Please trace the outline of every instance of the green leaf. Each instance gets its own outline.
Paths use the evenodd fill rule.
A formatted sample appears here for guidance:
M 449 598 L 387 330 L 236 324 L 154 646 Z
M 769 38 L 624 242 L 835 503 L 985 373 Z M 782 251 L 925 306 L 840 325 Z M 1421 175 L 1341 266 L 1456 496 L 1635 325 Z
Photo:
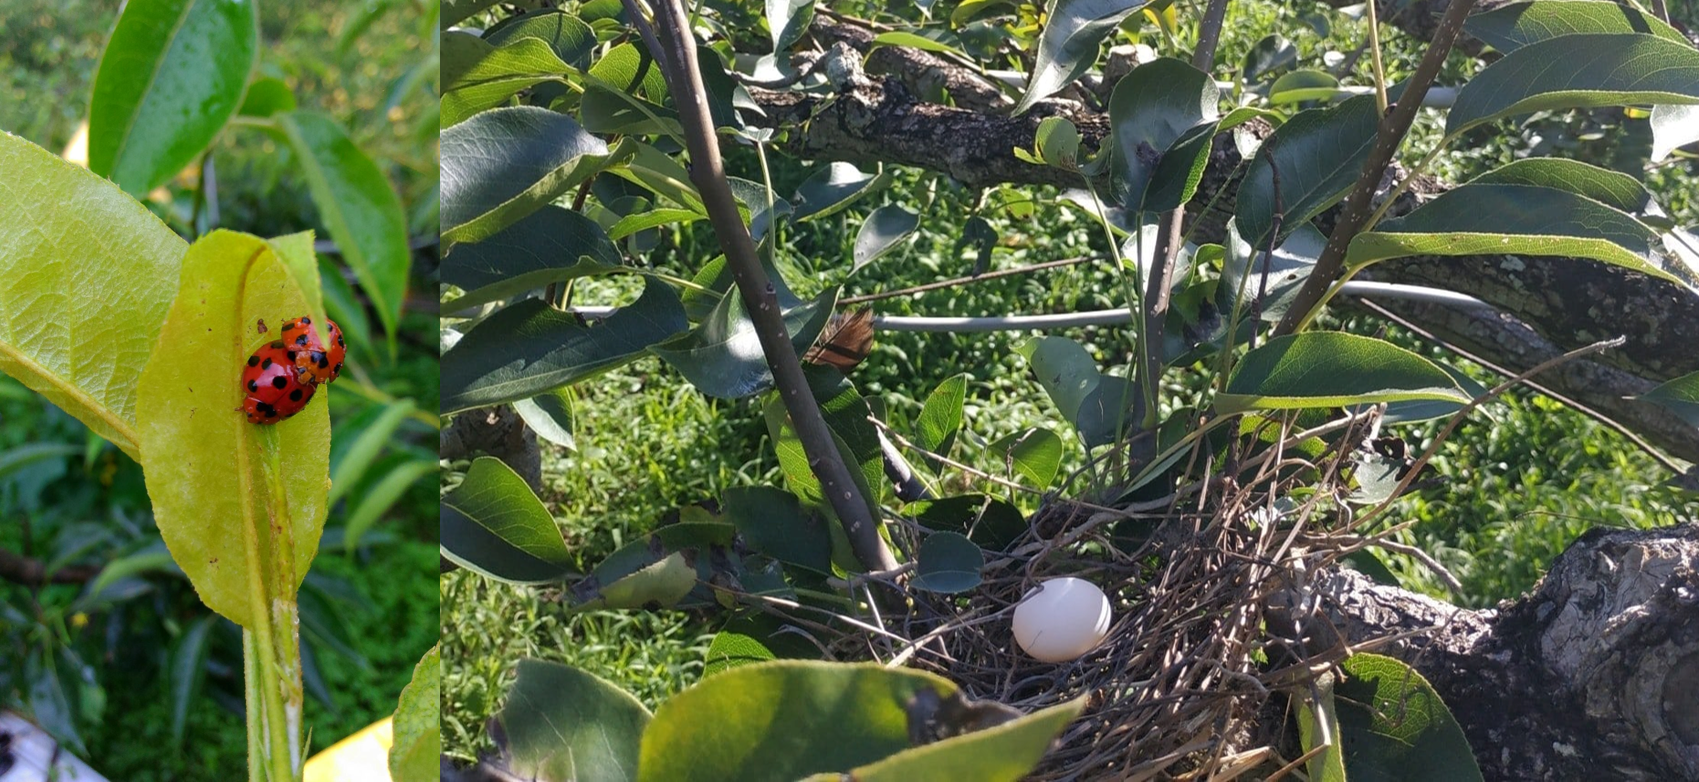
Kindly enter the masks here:
M 1687 44 L 1647 34 L 1587 33 L 1548 39 L 1517 48 L 1481 71 L 1461 89 L 1447 119 L 1445 133 L 1450 138 L 1470 128 L 1500 118 L 1546 110 L 1651 104 L 1699 104 L 1699 52 Z
M 913 48 L 925 51 L 955 55 L 964 58 L 969 56 L 958 49 L 942 42 L 913 33 L 899 30 L 881 33 L 875 36 L 869 47 L 869 51 L 879 46 L 896 46 Z
M 984 566 L 983 551 L 964 535 L 953 532 L 937 532 L 926 537 L 919 547 L 913 587 L 946 594 L 960 593 L 974 588 L 981 583 L 981 570 Z
M 645 49 L 634 43 L 626 42 L 614 47 L 593 63 L 584 79 L 587 88 L 578 112 L 587 129 L 597 133 L 620 133 L 638 135 L 664 133 L 676 136 L 682 133 L 675 110 L 663 105 L 667 100 L 668 90 L 660 69 Z
M 682 552 L 673 552 L 652 563 L 615 579 L 601 577 L 601 567 L 594 572 L 589 582 L 597 585 L 595 589 L 581 596 L 574 609 L 581 610 L 692 608 L 707 605 L 704 600 L 686 606 L 680 604 L 695 588 L 698 582 L 698 570 L 691 565 L 691 558 Z
M 1161 58 L 1138 66 L 1116 84 L 1109 104 L 1115 183 L 1113 191 L 1116 201 L 1124 207 L 1146 211 L 1160 207 L 1146 206 L 1147 190 L 1168 184 L 1154 179 L 1159 165 L 1171 155 L 1181 159 L 1178 167 L 1189 172 L 1200 157 L 1207 158 L 1210 141 L 1182 145 L 1177 142 L 1201 126 L 1212 128 L 1219 115 L 1217 107 L 1220 92 L 1209 75 L 1176 58 Z
M 162 544 L 156 542 L 139 551 L 110 560 L 103 566 L 94 580 L 89 583 L 73 605 L 75 609 L 81 611 L 97 610 L 104 603 L 112 601 L 113 596 L 108 590 L 115 585 L 133 577 L 138 577 L 150 573 L 175 569 L 171 555 Z
M 1263 76 L 1292 68 L 1298 61 L 1298 51 L 1293 43 L 1279 34 L 1270 34 L 1257 41 L 1246 55 L 1241 71 L 1241 79 L 1248 84 L 1256 81 Z
M 503 104 L 517 92 L 543 81 L 562 77 L 569 69 L 547 42 L 538 38 L 521 37 L 494 48 L 462 71 L 457 72 L 453 81 L 443 80 L 441 128 L 457 124 L 480 112 Z
M 1340 665 L 1348 678 L 1335 685 L 1336 708 L 1346 771 L 1352 780 L 1452 780 L 1468 782 L 1484 779 L 1465 735 L 1445 704 L 1424 677 L 1400 660 L 1375 654 L 1355 653 Z
M 1282 318 L 1309 275 L 1327 242 L 1327 237 L 1307 221 L 1291 232 L 1279 247 L 1270 254 L 1254 249 L 1237 234 L 1236 218 L 1230 218 L 1227 251 L 1223 260 L 1221 281 L 1217 288 L 1217 306 L 1223 314 L 1237 312 L 1240 317 L 1250 317 L 1252 302 L 1263 292 L 1260 316 L 1264 321 L 1276 321 Z M 1265 263 L 1267 271 L 1266 288 L 1263 281 Z
M 882 450 L 877 433 L 868 418 L 871 414 L 869 406 L 850 381 L 834 368 L 806 365 L 804 369 L 813 395 L 846 463 L 857 466 L 857 476 L 866 487 L 884 487 Z M 769 436 L 789 488 L 811 505 L 826 506 L 820 485 L 790 421 L 782 400 L 772 393 L 764 404 L 763 413 Z M 867 495 L 867 500 L 877 515 L 877 495 Z
M 945 379 L 928 397 L 916 422 L 918 432 L 917 443 L 924 450 L 948 457 L 963 422 L 963 408 L 965 401 L 968 376 L 964 373 Z
M 1652 263 L 1652 244 L 1657 234 L 1632 216 L 1574 193 L 1550 188 L 1503 184 L 1468 184 L 1452 189 L 1403 217 L 1382 222 L 1374 231 L 1356 235 L 1347 252 L 1347 264 L 1354 268 L 1389 258 L 1413 255 L 1467 256 L 1512 254 L 1588 258 L 1623 267 L 1673 282 L 1675 278 Z
M 1339 80 L 1331 74 L 1324 71 L 1304 69 L 1282 75 L 1269 87 L 1269 102 L 1276 105 L 1306 101 L 1330 99 L 1339 92 Z
M 1469 15 L 1464 24 L 1465 31 L 1503 53 L 1509 53 L 1528 44 L 1575 33 L 1647 33 L 1676 42 L 1686 43 L 1680 32 L 1655 16 L 1628 6 L 1611 3 L 1560 3 L 1528 1 L 1512 3 L 1484 12 Z
M 318 212 L 342 256 L 361 284 L 392 341 L 399 318 L 411 265 L 405 217 L 397 195 L 377 165 L 357 147 L 336 122 L 325 115 L 309 112 L 291 112 L 277 116 L 276 121 L 290 142 Z
M 887 205 L 878 208 L 862 223 L 855 240 L 853 250 L 853 269 L 858 270 L 892 249 L 911 235 L 919 227 L 920 213 L 900 205 Z
M 436 472 L 439 466 L 434 462 L 422 460 L 413 460 L 399 464 L 377 481 L 366 486 L 359 499 L 345 519 L 344 532 L 344 546 L 350 553 L 357 547 L 364 532 L 378 521 L 380 516 L 387 511 L 419 480 Z
M 537 107 L 521 106 L 492 109 L 441 132 L 443 248 L 448 252 L 456 243 L 482 241 L 563 194 L 602 169 L 628 159 L 636 150 L 625 141 L 610 151 L 605 142 L 591 135 L 569 117 Z
M 758 486 L 728 489 L 723 495 L 724 518 L 733 524 L 750 548 L 782 562 L 807 568 L 827 575 L 831 574 L 831 541 L 825 518 L 804 509 L 796 495 L 776 488 Z
M 889 176 L 865 174 L 851 164 L 833 161 L 825 168 L 817 171 L 800 185 L 792 201 L 795 206 L 794 220 L 801 221 L 826 217 L 836 213 L 860 198 L 874 191 L 889 181 Z
M 208 607 L 246 628 L 254 621 L 255 583 L 263 583 L 264 600 L 291 602 L 314 556 L 325 519 L 330 438 L 328 401 L 309 404 L 300 414 L 271 426 L 250 425 L 238 409 L 244 395 L 238 379 L 255 347 L 271 338 L 255 333 L 256 321 L 278 324 L 308 311 L 301 289 L 262 238 L 218 230 L 192 245 L 182 261 L 181 286 L 161 329 L 158 345 L 137 382 L 137 440 L 156 523 L 170 551 Z M 322 397 L 335 392 L 328 386 L 317 393 Z
M 530 398 L 547 390 L 575 383 L 636 359 L 648 349 L 689 327 L 676 293 L 665 284 L 647 278 L 642 296 L 594 327 L 585 325 L 574 315 L 556 310 L 547 303 L 531 298 L 498 311 L 470 331 L 442 357 L 442 415 Z
M 604 274 L 624 269 L 620 254 L 600 225 L 586 216 L 551 204 L 545 205 L 483 241 L 458 246 L 441 261 L 441 281 L 462 288 L 466 294 L 443 303 L 444 311 L 460 311 L 493 301 L 512 298 L 553 283 L 584 276 Z
M 441 668 L 439 645 L 431 648 L 416 665 L 412 678 L 400 694 L 392 722 L 393 742 L 388 754 L 388 769 L 392 782 L 433 782 L 439 778 L 442 742 L 439 727 L 439 703 Z
M 1650 120 L 1653 136 L 1653 145 L 1650 162 L 1659 162 L 1665 159 L 1676 149 L 1699 141 L 1699 106 L 1670 104 L 1661 104 L 1653 107 Z
M 1085 74 L 1097 61 L 1102 40 L 1115 30 L 1126 17 L 1146 5 L 1145 0 L 1052 0 L 1046 10 L 1044 28 L 1040 37 L 1034 66 L 1028 78 L 1028 87 L 1013 113 L 1019 115 Z
M 447 30 L 472 16 L 497 4 L 498 0 L 440 0 L 440 10 L 439 25 L 441 30 Z
M 1277 246 L 1290 232 L 1342 198 L 1357 179 L 1375 139 L 1379 120 L 1373 95 L 1354 97 L 1330 108 L 1306 110 L 1295 115 L 1266 139 L 1249 165 L 1237 195 L 1236 221 L 1242 237 L 1258 252 L 1270 246 L 1277 211 L 1282 215 L 1280 231 L 1272 243 Z M 1278 194 L 1273 182 L 1278 171 Z
M 1414 399 L 1433 399 L 1465 402 L 1469 400 L 1448 373 L 1419 355 L 1382 340 L 1339 332 L 1308 332 L 1275 338 L 1245 354 L 1235 369 L 1225 391 L 1217 396 L 1216 405 L 1223 415 L 1254 409 L 1306 409 Z
M 188 245 L 152 214 L 114 185 L 18 137 L 0 131 L 0 222 L 0 371 L 43 396 L 139 461 L 140 451 L 135 429 L 137 380 L 152 351 L 178 285 L 179 266 Z M 75 204 L 75 208 L 46 208 L 51 204 Z
M 681 225 L 703 219 L 704 215 L 689 209 L 662 208 L 629 215 L 622 218 L 609 229 L 607 237 L 613 241 L 618 241 L 634 234 L 662 226 L 676 224 Z
M 573 15 L 558 10 L 543 10 L 528 13 L 502 22 L 488 31 L 485 38 L 488 43 L 499 46 L 513 40 L 528 38 L 541 40 L 549 46 L 560 60 L 576 68 L 582 68 L 588 65 L 596 43 L 594 31 L 585 23 Z
M 913 514 L 917 521 L 930 530 L 961 532 L 988 550 L 1002 551 L 1028 530 L 1025 516 L 1019 509 L 1005 501 L 979 494 L 969 494 L 912 503 L 904 509 Z
M 215 617 L 209 614 L 191 623 L 181 636 L 171 654 L 170 670 L 171 674 L 172 745 L 173 751 L 181 746 L 188 710 L 197 700 L 206 675 L 206 664 L 209 648 L 207 636 Z
M 333 453 L 332 481 L 326 504 L 333 506 L 362 478 L 384 446 L 392 441 L 395 432 L 414 410 L 415 406 L 411 399 L 400 399 L 384 406 L 378 416 L 366 425 L 358 429 L 357 439 L 340 453 Z
M 776 659 L 775 654 L 764 644 L 753 636 L 728 630 L 723 630 L 716 634 L 705 655 L 703 676 L 707 677 L 732 668 Z
M 4 478 L 8 475 L 36 463 L 50 459 L 67 457 L 82 452 L 83 448 L 76 445 L 65 443 L 26 443 L 0 452 L 0 478 Z
M 805 33 L 812 20 L 814 13 L 814 0 L 766 0 L 766 17 L 775 53 L 783 53 Z
M 556 581 L 577 570 L 552 517 L 522 478 L 503 462 L 492 457 L 478 457 L 460 485 L 442 497 L 440 505 L 440 550 L 445 557 L 484 576 L 515 584 L 538 584 Z
M 504 748 L 511 757 L 515 774 L 548 782 L 628 782 L 637 779 L 641 737 L 652 718 L 638 700 L 616 686 L 579 669 L 551 662 L 522 659 L 518 664 L 518 676 L 498 717 L 506 739 Z
M 1692 426 L 1699 427 L 1699 371 L 1666 382 L 1636 398 L 1660 405 L 1670 410 Z
M 1538 157 L 1521 159 L 1480 175 L 1466 183 L 1470 185 L 1489 184 L 1525 185 L 1563 190 L 1597 201 L 1620 211 L 1638 215 L 1647 212 L 1653 203 L 1650 192 L 1634 177 L 1579 161 L 1559 158 Z
M 239 111 L 241 116 L 262 117 L 269 117 L 276 114 L 295 110 L 297 104 L 293 92 L 282 80 L 271 77 L 261 77 L 250 84 Z
M 463 75 L 492 53 L 495 48 L 493 44 L 469 32 L 453 31 L 441 33 L 439 79 L 441 84 L 452 84 L 460 80 Z
M 1339 721 L 1331 674 L 1327 674 L 1321 683 L 1319 699 L 1304 694 L 1297 698 L 1301 748 L 1307 753 L 1323 748 L 1308 761 L 1307 766 L 1310 777 L 1318 782 L 1347 782 Z
M 1079 432 L 1088 449 L 1114 442 L 1122 430 L 1135 423 L 1133 414 L 1139 405 L 1133 384 L 1126 378 L 1104 375 L 1098 371 L 1096 363 L 1079 343 L 1062 337 L 1041 337 L 1029 341 L 1017 347 L 1016 351 L 1028 360 L 1040 384 L 1063 415 Z
M 1040 159 L 1047 164 L 1067 170 L 1074 170 L 1078 168 L 1079 160 L 1080 135 L 1076 126 L 1066 118 L 1052 115 L 1041 120 L 1035 134 L 1034 147 Z
M 977 730 L 899 752 L 881 761 L 856 769 L 846 775 L 860 782 L 908 782 L 912 780 L 974 780 L 978 782 L 1017 782 L 1033 771 L 1052 743 L 1086 706 L 1087 699 L 1082 697 L 988 728 Z M 815 778 L 810 782 L 833 782 L 843 777 L 835 774 Z
M 772 378 L 754 323 L 745 310 L 742 295 L 726 295 L 698 328 L 655 345 L 649 350 L 678 371 L 701 392 L 714 398 L 737 399 L 759 392 L 772 384 Z M 812 344 L 826 324 L 837 296 L 837 289 L 828 289 L 812 301 L 784 311 L 784 323 L 799 356 Z
M 133 196 L 140 197 L 171 178 L 206 149 L 240 105 L 250 75 L 258 62 L 259 24 L 258 3 L 215 0 L 133 0 L 126 4 L 101 59 L 90 102 L 88 159 L 90 171 L 108 177 Z
M 950 696 L 958 689 L 942 677 L 907 669 L 888 670 L 876 665 L 845 665 L 794 659 L 740 666 L 705 679 L 662 704 L 644 732 L 637 779 L 641 782 L 717 782 L 734 779 L 746 782 L 790 782 L 812 773 L 849 771 L 910 747 L 906 707 L 924 690 Z
M 529 427 L 545 440 L 569 449 L 574 449 L 572 397 L 567 388 L 546 391 L 528 399 L 514 401 L 513 406 Z
M 1058 474 L 1063 453 L 1063 443 L 1060 437 L 1046 428 L 1031 428 L 1003 437 L 986 448 L 989 452 L 1000 459 L 1000 464 L 1011 477 L 1018 476 L 1025 479 L 1032 489 L 1047 490 Z

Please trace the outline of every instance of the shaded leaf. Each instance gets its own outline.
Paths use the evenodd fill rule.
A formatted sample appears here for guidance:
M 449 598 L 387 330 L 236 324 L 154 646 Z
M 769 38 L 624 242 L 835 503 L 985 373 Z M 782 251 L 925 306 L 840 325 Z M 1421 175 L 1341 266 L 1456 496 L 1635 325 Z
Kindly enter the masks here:
M 1276 79 L 1269 89 L 1269 102 L 1275 105 L 1308 101 L 1330 99 L 1339 92 L 1339 81 L 1333 75 L 1323 71 L 1304 69 L 1285 74 Z
M 1217 409 L 1226 414 L 1253 409 L 1293 409 L 1334 407 L 1371 402 L 1387 402 L 1414 399 L 1435 399 L 1462 402 L 1469 401 L 1448 373 L 1419 355 L 1382 340 L 1339 332 L 1308 332 L 1275 338 L 1246 353 L 1234 370 L 1225 391 L 1217 396 Z
M 913 587 L 946 594 L 960 593 L 976 587 L 981 581 L 980 571 L 984 566 L 983 551 L 965 536 L 955 532 L 937 532 L 926 537 L 919 547 Z
M 794 220 L 799 221 L 827 217 L 843 209 L 861 197 L 869 194 L 888 181 L 888 177 L 865 174 L 851 164 L 833 161 L 825 168 L 817 171 L 800 185 L 792 202 L 795 207 Z
M 1265 139 L 1249 165 L 1237 196 L 1236 220 L 1240 233 L 1253 249 L 1262 250 L 1270 247 L 1276 213 L 1282 214 L 1280 233 L 1271 242 L 1277 246 L 1289 233 L 1343 197 L 1357 179 L 1375 139 L 1378 120 L 1374 95 L 1353 97 L 1331 108 L 1306 110 L 1294 116 Z M 1278 193 L 1273 182 L 1278 171 Z
M 670 286 L 646 278 L 643 294 L 632 304 L 621 308 L 596 326 L 585 325 L 575 315 L 559 311 L 540 300 L 525 300 L 499 311 L 465 334 L 442 358 L 442 415 L 529 398 L 545 391 L 575 383 L 636 359 L 645 351 L 688 327 L 680 301 Z
M 333 433 L 332 478 L 327 504 L 332 506 L 362 478 L 385 446 L 393 441 L 393 435 L 415 409 L 413 401 L 409 399 L 400 399 L 377 409 L 377 415 L 356 429 L 357 437 L 352 443 L 338 450 L 344 443 L 335 441 Z
M 1112 141 L 1115 200 L 1125 208 L 1147 210 L 1158 208 L 1145 206 L 1147 190 L 1166 184 L 1153 180 L 1159 165 L 1171 155 L 1185 158 L 1177 164 L 1181 170 L 1191 171 L 1200 156 L 1208 156 L 1208 138 L 1182 145 L 1177 143 L 1200 126 L 1212 126 L 1219 115 L 1216 107 L 1219 91 L 1211 77 L 1188 64 L 1174 58 L 1161 58 L 1138 66 L 1116 84 L 1109 105 Z
M 918 501 L 907 506 L 906 511 L 914 514 L 916 520 L 929 529 L 943 531 L 955 531 L 966 535 L 987 550 L 1003 551 L 1027 530 L 1026 518 L 1019 509 L 1003 500 L 978 494 L 968 494 L 934 500 Z
M 243 116 L 267 117 L 284 112 L 293 111 L 297 104 L 294 94 L 285 82 L 273 77 L 263 77 L 253 81 L 250 85 L 238 113 Z
M 1028 77 L 1028 87 L 1014 111 L 1017 115 L 1071 83 L 1089 70 L 1097 60 L 1101 43 L 1126 17 L 1146 4 L 1143 0 L 1052 0 L 1046 10 L 1045 25 L 1040 37 L 1033 70 Z
M 502 748 L 510 756 L 514 773 L 550 782 L 629 782 L 637 778 L 640 741 L 651 716 L 638 700 L 616 686 L 579 669 L 557 663 L 522 659 L 518 664 L 518 676 L 497 718 L 505 738 Z
M 498 46 L 510 41 L 525 38 L 533 38 L 546 42 L 560 60 L 579 69 L 587 65 L 596 44 L 595 32 L 585 23 L 573 15 L 557 10 L 540 10 L 509 19 L 487 31 L 485 41 Z
M 1347 677 L 1334 686 L 1338 724 L 1343 746 L 1345 768 L 1351 779 L 1425 780 L 1440 779 L 1468 782 L 1484 779 L 1465 735 L 1436 691 L 1418 672 L 1397 659 L 1375 654 L 1355 653 L 1340 665 Z
M 1635 398 L 1658 404 L 1672 411 L 1692 426 L 1699 427 L 1699 371 L 1673 379 Z
M 353 505 L 345 520 L 344 529 L 344 547 L 350 551 L 357 547 L 363 534 L 417 482 L 427 476 L 435 473 L 438 468 L 434 462 L 418 459 L 398 464 L 380 479 L 365 486 L 357 503 Z
M 458 246 L 441 261 L 440 271 L 442 282 L 462 288 L 466 293 L 444 303 L 444 311 L 460 311 L 485 303 L 515 297 L 554 282 L 622 270 L 622 258 L 603 228 L 581 213 L 547 204 L 483 241 Z
M 749 547 L 779 561 L 808 568 L 829 575 L 831 571 L 831 540 L 823 518 L 804 509 L 796 495 L 776 488 L 758 486 L 728 489 L 723 495 L 724 518 L 735 526 Z
M 492 109 L 441 132 L 442 239 L 446 252 L 457 243 L 483 241 L 574 187 L 603 168 L 629 158 L 636 150 L 624 141 L 612 150 L 568 117 L 539 107 L 518 106 Z
M 722 629 L 714 637 L 705 655 L 703 675 L 705 677 L 739 666 L 776 659 L 775 654 L 756 638 L 746 634 Z
M 1271 34 L 1257 41 L 1246 55 L 1241 71 L 1241 79 L 1247 83 L 1253 82 L 1266 75 L 1289 69 L 1297 63 L 1298 51 L 1294 44 L 1283 36 L 1276 34 Z
M 569 390 L 562 388 L 543 392 L 529 399 L 514 401 L 513 406 L 525 422 L 537 435 L 545 440 L 569 449 L 574 449 L 572 399 Z
M 1517 48 L 1481 71 L 1460 89 L 1446 122 L 1445 134 L 1452 137 L 1474 126 L 1500 118 L 1546 110 L 1646 104 L 1699 104 L 1699 51 L 1686 44 L 1647 34 L 1586 33 L 1547 39 Z
M 102 56 L 90 103 L 88 153 L 89 170 L 111 179 L 131 195 L 140 197 L 167 181 L 207 148 L 241 104 L 249 77 L 258 62 L 259 24 L 257 3 L 214 0 L 134 0 L 125 5 Z
M 900 205 L 886 205 L 873 211 L 859 229 L 853 247 L 853 269 L 860 269 L 890 250 L 912 234 L 919 227 L 920 213 Z
M 945 43 L 913 33 L 898 30 L 880 33 L 874 37 L 868 50 L 880 46 L 901 46 L 939 53 L 952 54 L 965 58 L 969 57 L 965 53 Z
M 497 4 L 498 0 L 440 0 L 440 10 L 439 25 L 441 30 L 447 30 L 472 16 Z
M 687 333 L 653 346 L 651 351 L 678 371 L 702 393 L 716 398 L 737 399 L 765 390 L 773 380 L 753 321 L 744 308 L 742 295 L 724 296 L 720 303 L 698 327 Z M 837 296 L 836 289 L 829 289 L 812 301 L 784 312 L 784 321 L 798 355 L 807 350 L 825 325 Z
M 440 547 L 443 555 L 464 567 L 485 576 L 510 583 L 533 584 L 553 582 L 577 570 L 552 517 L 526 483 L 509 466 L 494 457 L 478 457 L 460 485 L 442 497 L 440 505 Z
M 1027 359 L 1040 383 L 1064 417 L 1078 430 L 1088 449 L 1113 442 L 1126 424 L 1134 419 L 1132 407 L 1138 403 L 1138 394 L 1129 392 L 1133 385 L 1124 378 L 1103 375 L 1084 348 L 1074 341 L 1061 337 L 1040 337 L 1017 346 L 1017 352 Z M 1129 407 L 1117 410 L 1113 406 L 1116 401 L 1128 403 Z M 1110 387 L 1100 392 L 1099 387 L 1106 384 Z
M 211 615 L 206 615 L 190 624 L 181 636 L 171 653 L 170 672 L 171 705 L 172 717 L 171 725 L 172 745 L 174 749 L 181 746 L 188 710 L 197 700 L 206 675 L 206 664 L 209 648 L 207 636 L 215 617 Z

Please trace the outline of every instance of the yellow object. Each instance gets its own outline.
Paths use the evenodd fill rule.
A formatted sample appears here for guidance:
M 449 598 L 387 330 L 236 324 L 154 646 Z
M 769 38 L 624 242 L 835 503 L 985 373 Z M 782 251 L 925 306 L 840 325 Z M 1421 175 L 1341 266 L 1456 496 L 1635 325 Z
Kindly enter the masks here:
M 388 767 L 388 754 L 393 742 L 392 718 L 385 718 L 351 735 L 310 758 L 304 766 L 304 782 L 390 782 Z

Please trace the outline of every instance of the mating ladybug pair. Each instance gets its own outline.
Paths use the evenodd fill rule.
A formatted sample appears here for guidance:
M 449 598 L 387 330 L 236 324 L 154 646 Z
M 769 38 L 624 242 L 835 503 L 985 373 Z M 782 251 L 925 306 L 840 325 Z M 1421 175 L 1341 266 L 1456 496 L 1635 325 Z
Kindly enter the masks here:
M 262 345 L 249 357 L 241 376 L 245 397 L 241 408 L 250 424 L 274 424 L 301 411 L 311 399 L 318 385 L 331 383 L 339 376 L 346 352 L 343 336 L 336 323 L 326 320 L 326 340 L 322 342 L 309 317 L 303 317 L 284 323 L 281 339 Z

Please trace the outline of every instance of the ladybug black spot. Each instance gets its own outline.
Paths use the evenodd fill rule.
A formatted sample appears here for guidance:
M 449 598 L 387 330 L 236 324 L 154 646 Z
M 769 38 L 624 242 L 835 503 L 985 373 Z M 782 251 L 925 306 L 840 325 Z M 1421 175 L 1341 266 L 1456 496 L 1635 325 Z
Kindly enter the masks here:
M 298 322 L 303 325 L 311 325 L 312 323 L 309 317 L 301 317 Z
M 272 378 L 271 385 L 275 388 L 280 390 L 286 388 L 289 383 L 287 378 L 282 375 Z
M 277 413 L 276 408 L 270 404 L 263 402 L 258 402 L 255 406 L 256 413 L 268 417 L 274 417 Z
M 301 335 L 296 338 L 295 341 L 297 345 L 305 346 L 308 341 L 307 335 Z
M 315 355 L 317 359 L 317 366 L 322 369 L 327 367 L 329 362 L 322 353 L 316 354 Z
M 262 370 L 269 369 L 272 365 L 273 361 L 269 358 L 266 358 L 261 362 L 260 367 Z
M 254 392 L 258 390 L 257 382 L 252 380 L 247 383 L 249 392 Z
M 299 402 L 303 397 L 303 393 L 301 389 L 297 388 L 290 392 L 289 397 L 291 401 Z
M 280 340 L 271 343 L 269 347 L 276 349 L 282 349 L 286 347 L 285 343 Z
M 250 356 L 247 361 L 247 366 L 252 367 L 257 366 L 260 362 L 260 358 L 257 356 Z

